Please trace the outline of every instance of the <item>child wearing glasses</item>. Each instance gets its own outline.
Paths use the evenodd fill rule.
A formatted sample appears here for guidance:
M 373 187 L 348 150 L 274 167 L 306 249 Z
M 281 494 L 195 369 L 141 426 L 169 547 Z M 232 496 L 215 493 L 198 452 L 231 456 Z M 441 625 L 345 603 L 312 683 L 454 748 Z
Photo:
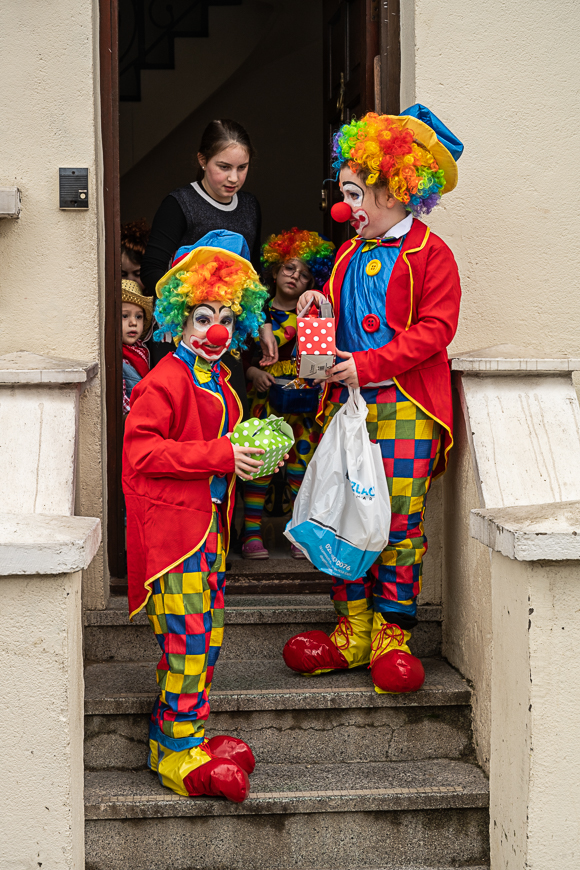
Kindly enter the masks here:
M 319 438 L 320 428 L 315 419 L 319 392 L 313 389 L 283 391 L 283 384 L 296 378 L 295 354 L 297 317 L 296 312 L 297 301 L 304 292 L 314 288 L 321 289 L 331 274 L 335 250 L 334 245 L 317 233 L 294 228 L 269 237 L 263 247 L 261 258 L 267 284 L 273 294 L 269 307 L 274 336 L 278 345 L 278 362 L 260 368 L 257 357 L 247 370 L 246 375 L 251 384 L 249 395 L 252 417 L 262 418 L 272 414 L 283 417 L 293 429 L 295 440 L 287 465 L 287 479 L 293 503 Z M 244 529 L 242 555 L 248 559 L 269 559 L 269 554 L 263 543 L 261 529 L 262 514 L 270 477 L 246 481 L 244 493 Z M 304 558 L 302 552 L 292 544 L 293 558 Z

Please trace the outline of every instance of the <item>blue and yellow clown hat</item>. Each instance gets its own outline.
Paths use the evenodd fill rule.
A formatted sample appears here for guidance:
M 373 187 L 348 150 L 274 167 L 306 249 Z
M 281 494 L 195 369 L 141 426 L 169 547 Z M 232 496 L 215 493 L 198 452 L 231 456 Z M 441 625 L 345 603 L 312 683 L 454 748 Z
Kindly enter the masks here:
M 156 297 L 161 298 L 163 289 L 178 272 L 189 272 L 194 265 L 209 263 L 217 254 L 226 257 L 239 265 L 243 274 L 253 281 L 259 282 L 259 278 L 250 261 L 250 250 L 243 235 L 225 230 L 215 230 L 207 233 L 193 245 L 180 247 L 174 256 L 170 270 L 156 283 Z
M 157 282 L 156 291 L 158 299 L 154 310 L 159 329 L 154 333 L 154 339 L 160 339 L 165 332 L 170 332 L 177 342 L 182 333 L 183 324 L 188 312 L 201 301 L 220 301 L 227 304 L 237 317 L 231 349 L 235 351 L 243 347 L 250 336 L 257 337 L 259 328 L 265 321 L 264 305 L 269 295 L 249 260 L 249 249 L 242 235 L 219 229 L 206 234 L 195 245 L 182 247 L 176 252 L 171 269 Z
M 457 184 L 458 178 L 457 161 L 463 153 L 464 145 L 433 112 L 421 104 L 417 103 L 405 110 L 398 116 L 388 116 L 401 122 L 403 127 L 412 130 L 416 141 L 432 153 L 445 177 L 445 184 L 441 192 L 443 194 L 453 190 Z

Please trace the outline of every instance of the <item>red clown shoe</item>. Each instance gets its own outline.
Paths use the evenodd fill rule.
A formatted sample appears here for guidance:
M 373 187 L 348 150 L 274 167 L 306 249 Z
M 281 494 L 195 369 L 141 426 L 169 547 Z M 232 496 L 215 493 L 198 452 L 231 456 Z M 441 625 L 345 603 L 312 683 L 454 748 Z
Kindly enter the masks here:
M 189 796 L 222 796 L 233 802 L 243 802 L 248 796 L 250 789 L 248 774 L 236 764 L 228 759 L 215 757 L 197 767 L 183 778 L 183 784 Z
M 250 747 L 242 740 L 234 737 L 223 735 L 217 735 L 206 741 L 206 746 L 214 757 L 228 759 L 234 762 L 243 770 L 248 774 L 253 773 L 255 766 L 255 757 Z
M 149 741 L 150 750 L 149 765 L 152 771 L 156 772 L 162 785 L 181 795 L 223 797 L 235 802 L 242 802 L 247 798 L 250 788 L 248 773 L 253 770 L 254 762 L 253 754 L 247 744 L 236 738 L 217 736 L 192 748 L 175 751 L 168 748 L 154 738 Z M 212 743 L 217 752 L 212 751 Z
M 423 666 L 419 659 L 412 655 L 407 643 L 411 636 L 410 632 L 404 630 L 398 626 L 386 622 L 381 614 L 377 612 L 374 615 L 372 634 L 371 674 L 376 693 L 402 693 L 418 691 L 424 683 L 425 677 Z
M 371 650 L 372 610 L 367 610 L 362 613 L 346 616 L 340 616 L 337 627 L 329 636 L 319 630 L 304 632 L 291 638 L 286 644 L 283 650 L 284 661 L 289 668 L 304 675 L 315 675 L 335 670 L 343 670 L 369 663 Z

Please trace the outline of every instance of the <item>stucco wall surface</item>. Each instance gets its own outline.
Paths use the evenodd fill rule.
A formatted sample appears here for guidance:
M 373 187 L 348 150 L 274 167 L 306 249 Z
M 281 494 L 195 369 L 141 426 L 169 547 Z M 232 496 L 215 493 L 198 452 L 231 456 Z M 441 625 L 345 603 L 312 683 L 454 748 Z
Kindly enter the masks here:
M 580 733 L 577 705 L 580 689 L 580 673 L 572 664 L 571 654 L 580 646 L 578 562 L 520 562 L 492 553 L 494 653 L 492 703 L 497 713 L 492 726 L 491 795 L 491 847 L 492 867 L 519 870 L 524 867 L 536 870 L 557 866 L 565 870 L 576 870 L 580 860 L 580 758 L 577 751 Z
M 98 91 L 98 8 L 95 0 L 59 0 L 58 4 L 30 0 L 0 3 L 0 104 L 2 108 L 0 147 L 0 186 L 18 186 L 22 192 L 22 213 L 19 220 L 0 220 L 0 354 L 23 350 L 71 359 L 101 361 L 102 317 L 99 300 L 100 262 L 97 242 L 101 231 L 98 187 L 100 143 Z M 102 463 L 102 399 L 100 382 L 97 378 L 81 398 L 76 514 L 101 517 L 103 500 Z M 58 167 L 89 167 L 89 210 L 60 212 L 58 205 Z M 104 606 L 102 549 L 85 576 L 85 593 L 89 604 Z
M 458 332 L 450 351 L 464 351 L 507 343 L 574 355 L 580 350 L 580 311 L 572 301 L 580 297 L 580 253 L 575 186 L 562 177 L 563 154 L 574 155 L 580 145 L 580 127 L 574 121 L 580 111 L 580 61 L 576 36 L 580 27 L 580 5 L 572 0 L 558 0 L 551 4 L 514 2 L 465 3 L 460 0 L 411 0 L 401 4 L 402 74 L 401 109 L 419 101 L 433 110 L 466 145 L 459 163 L 459 185 L 426 220 L 450 244 L 458 263 L 462 282 L 463 300 Z M 445 482 L 444 651 L 451 661 L 475 684 L 474 724 L 480 762 L 487 768 L 489 757 L 490 659 L 491 610 L 488 557 L 480 543 L 468 541 L 468 510 L 479 506 L 471 474 L 465 441 L 455 447 L 455 476 Z
M 83 694 L 81 616 L 81 572 L 56 576 L 0 577 L 3 629 L 0 641 L 0 657 L 2 661 L 2 706 L 6 714 L 0 734 L 0 751 L 2 759 L 2 787 L 0 791 L 0 867 L 12 870 L 30 870 L 41 867 L 53 870 L 82 870 L 84 865 L 83 748 Z
M 459 163 L 459 183 L 427 221 L 450 244 L 458 261 L 464 293 L 459 331 L 452 348 L 467 350 L 510 342 L 556 352 L 577 353 L 580 348 L 580 312 L 569 306 L 580 290 L 580 253 L 575 185 L 562 174 L 563 166 L 580 148 L 580 126 L 574 122 L 580 111 L 580 55 L 577 49 L 577 34 L 580 28 L 580 4 L 571 0 L 557 0 L 550 4 L 515 2 L 465 3 L 460 0 L 414 0 L 404 14 L 402 108 L 416 100 L 430 107 L 466 145 Z M 414 70 L 408 59 L 414 53 Z
M 443 479 L 443 559 L 442 582 L 443 616 L 443 649 L 447 659 L 473 683 L 473 735 L 478 760 L 485 770 L 489 772 L 491 713 L 491 660 L 492 646 L 490 558 L 488 548 L 471 537 L 469 525 L 470 511 L 482 506 L 479 500 L 465 424 L 456 389 L 454 392 L 455 445 L 450 455 L 449 468 Z

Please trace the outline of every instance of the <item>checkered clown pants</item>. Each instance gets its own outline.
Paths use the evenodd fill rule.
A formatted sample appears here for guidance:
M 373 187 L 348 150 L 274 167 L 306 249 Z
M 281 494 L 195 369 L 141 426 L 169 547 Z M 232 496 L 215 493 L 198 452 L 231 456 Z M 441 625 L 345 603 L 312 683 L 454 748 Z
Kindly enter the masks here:
M 173 751 L 180 751 L 200 744 L 204 738 L 204 725 L 210 711 L 208 696 L 223 637 L 225 576 L 225 554 L 223 550 L 221 518 L 215 504 L 210 530 L 201 548 L 179 565 L 153 582 L 151 595 L 146 606 L 148 617 L 162 651 L 156 673 L 160 694 L 153 708 L 150 723 L 150 737 Z
M 417 597 L 421 590 L 423 557 L 428 547 L 423 525 L 426 499 L 441 447 L 442 426 L 431 418 L 404 395 L 396 386 L 386 387 L 361 389 L 361 394 L 368 406 L 367 429 L 371 440 L 380 445 L 391 502 L 392 516 L 389 543 L 365 577 L 352 581 L 334 578 L 331 594 L 336 611 L 341 615 L 355 614 L 371 608 L 384 614 L 387 621 L 396 622 L 410 629 L 416 622 Z M 338 386 L 332 388 L 326 408 L 323 428 L 324 432 L 335 414 L 348 398 L 348 389 Z

